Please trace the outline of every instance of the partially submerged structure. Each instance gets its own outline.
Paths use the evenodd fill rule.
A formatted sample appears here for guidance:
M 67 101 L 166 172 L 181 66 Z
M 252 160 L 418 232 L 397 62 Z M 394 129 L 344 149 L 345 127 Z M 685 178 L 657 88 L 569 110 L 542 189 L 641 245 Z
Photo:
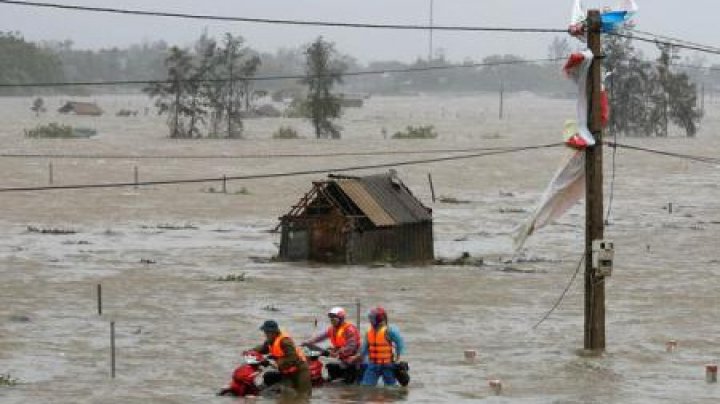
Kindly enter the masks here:
M 374 262 L 422 263 L 434 261 L 432 211 L 418 200 L 392 170 L 384 174 L 357 177 L 329 175 L 327 180 L 313 182 L 312 187 L 288 213 L 280 218 L 281 236 L 279 259 L 293 261 L 305 260 L 354 264 Z
M 57 111 L 64 114 L 72 113 L 76 115 L 99 116 L 103 114 L 103 110 L 95 103 L 81 102 L 69 101 Z

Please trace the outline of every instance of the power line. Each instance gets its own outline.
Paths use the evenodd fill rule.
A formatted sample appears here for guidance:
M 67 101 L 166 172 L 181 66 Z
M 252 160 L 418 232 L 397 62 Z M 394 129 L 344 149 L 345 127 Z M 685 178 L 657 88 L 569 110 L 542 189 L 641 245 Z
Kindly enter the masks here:
M 565 288 L 559 297 L 551 308 L 531 329 L 535 329 L 547 319 L 554 312 L 564 299 L 567 293 L 574 282 L 580 270 L 585 259 L 585 254 L 583 253 L 574 272 Z
M 53 87 L 76 86 L 108 86 L 123 85 L 156 84 L 187 83 L 191 82 L 198 83 L 208 83 L 238 81 L 263 81 L 286 80 L 325 77 L 322 75 L 277 75 L 273 76 L 242 76 L 230 78 L 206 79 L 164 80 L 122 80 L 91 82 L 47 82 L 25 83 L 0 84 L 0 88 L 31 87 Z M 553 62 L 562 60 L 565 58 L 547 58 L 545 59 L 520 60 L 480 63 L 473 63 L 437 66 L 431 66 L 397 69 L 386 69 L 346 72 L 338 75 L 345 77 L 351 77 L 369 75 L 379 75 L 395 73 L 408 73 L 467 68 L 488 67 L 538 63 L 547 62 Z
M 645 31 L 634 29 L 630 29 L 631 32 L 649 36 L 662 39 L 663 40 L 685 44 L 692 46 L 702 47 L 711 50 L 720 52 L 720 48 L 703 44 L 665 35 L 657 34 Z
M 548 144 L 531 146 L 524 146 L 494 151 L 456 156 L 443 157 L 376 164 L 347 167 L 311 170 L 238 176 L 229 176 L 209 178 L 184 179 L 155 181 L 87 184 L 56 186 L 18 187 L 12 187 L 0 188 L 0 193 L 15 192 L 44 191 L 102 188 L 112 188 L 159 185 L 201 183 L 240 180 L 264 179 L 286 177 L 334 172 L 343 172 L 370 169 L 422 164 L 475 158 L 514 153 L 524 151 L 551 148 L 565 145 L 563 143 Z
M 615 147 L 624 148 L 630 150 L 639 151 L 653 154 L 682 159 L 715 165 L 720 165 L 720 158 L 692 155 L 672 152 L 638 146 L 635 146 L 613 142 L 606 141 L 605 144 L 611 147 Z
M 465 153 L 487 151 L 502 151 L 512 149 L 512 147 L 486 147 L 482 148 L 429 149 L 421 150 L 374 151 L 319 153 L 266 154 L 211 155 L 153 155 L 111 154 L 102 155 L 82 154 L 42 153 L 35 154 L 23 153 L 0 153 L 0 158 L 37 158 L 60 159 L 123 159 L 127 160 L 140 159 L 260 159 L 293 158 L 333 157 L 364 156 L 404 155 L 413 154 L 433 154 L 456 153 Z
M 639 36 L 620 33 L 609 33 L 607 34 L 628 39 L 641 41 L 649 43 L 666 45 L 674 47 L 702 52 L 711 54 L 720 55 L 720 49 L 715 49 L 711 47 L 703 46 L 705 45 L 700 46 L 685 44 L 663 40 L 659 40 L 658 38 L 647 38 Z
M 169 12 L 101 7 L 96 7 L 39 2 L 7 0 L 0 0 L 2 4 L 78 11 L 95 12 L 118 14 L 203 20 L 273 24 L 351 28 L 387 29 L 404 30 L 431 30 L 485 32 L 513 32 L 536 33 L 566 33 L 568 29 L 533 28 L 523 27 L 493 27 L 471 26 L 440 26 L 385 24 L 353 23 L 322 21 L 291 20 L 279 19 L 223 16 Z

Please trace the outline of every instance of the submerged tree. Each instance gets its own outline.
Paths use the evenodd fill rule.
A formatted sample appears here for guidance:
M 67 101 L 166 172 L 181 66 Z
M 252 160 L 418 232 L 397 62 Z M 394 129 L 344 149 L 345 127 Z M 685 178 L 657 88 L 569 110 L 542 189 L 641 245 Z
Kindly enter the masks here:
M 608 87 L 611 109 L 610 120 L 608 129 L 611 134 L 648 135 L 651 131 L 650 127 L 648 95 L 651 91 L 651 82 L 650 78 L 651 68 L 650 64 L 642 60 L 631 44 L 630 40 L 620 37 L 612 36 L 604 43 L 606 56 L 605 63 L 608 72 L 610 73 Z
M 240 138 L 242 133 L 242 104 L 249 105 L 249 101 L 242 102 L 249 97 L 249 78 L 254 75 L 260 64 L 259 58 L 248 48 L 243 46 L 243 37 L 227 34 L 224 41 L 221 45 L 204 33 L 196 43 L 193 52 L 176 48 L 171 49 L 165 63 L 168 71 L 168 82 L 154 83 L 143 90 L 152 97 L 158 97 L 156 103 L 160 114 L 169 113 L 168 122 L 172 138 L 195 138 L 203 136 L 203 128 L 207 129 L 208 137 L 219 137 L 225 126 L 227 138 Z
M 346 69 L 346 65 L 338 56 L 333 43 L 327 42 L 320 37 L 308 47 L 305 53 L 306 57 L 306 76 L 300 82 L 308 87 L 308 92 L 304 108 L 314 127 L 317 138 L 327 138 L 340 139 L 340 127 L 332 122 L 341 115 L 341 98 L 332 92 L 334 85 L 343 83 L 342 74 Z
M 605 43 L 605 65 L 610 75 L 609 86 L 611 109 L 609 133 L 646 136 L 668 136 L 668 122 L 673 122 L 685 131 L 686 136 L 691 137 L 696 134 L 698 122 L 702 115 L 697 106 L 696 85 L 691 83 L 687 74 L 673 72 L 671 68 L 672 50 L 666 46 L 660 46 L 660 57 L 654 65 L 643 60 L 640 53 L 634 49 L 630 39 L 614 36 L 607 39 Z

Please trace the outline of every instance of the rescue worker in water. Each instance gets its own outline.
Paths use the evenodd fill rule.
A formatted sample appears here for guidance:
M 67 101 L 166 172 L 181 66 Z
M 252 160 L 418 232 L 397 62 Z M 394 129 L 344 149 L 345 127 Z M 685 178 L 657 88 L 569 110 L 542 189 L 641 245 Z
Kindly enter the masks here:
M 266 341 L 262 344 L 254 348 L 253 350 L 263 354 L 270 354 L 275 361 L 282 378 L 282 382 L 295 390 L 299 397 L 310 397 L 312 388 L 309 368 L 305 357 L 301 350 L 288 335 L 281 331 L 277 322 L 273 320 L 266 320 L 259 329 L 265 333 Z
M 367 365 L 362 378 L 361 385 L 375 386 L 381 376 L 385 385 L 396 385 L 399 365 L 403 364 L 401 385 L 406 385 L 409 380 L 405 367 L 406 363 L 400 361 L 405 351 L 404 341 L 397 327 L 388 325 L 388 318 L 385 309 L 379 306 L 370 311 L 368 315 L 370 326 L 365 336 L 359 357 L 367 357 Z
M 329 380 L 342 379 L 345 383 L 350 384 L 354 383 L 358 376 L 358 366 L 357 361 L 353 359 L 360 349 L 360 334 L 356 326 L 347 320 L 347 315 L 345 310 L 341 307 L 334 307 L 327 313 L 331 324 L 326 330 L 301 344 L 304 346 L 313 346 L 322 341 L 329 339 L 331 344 L 329 351 L 329 356 L 338 359 L 340 363 L 328 363 L 326 366 L 328 373 Z

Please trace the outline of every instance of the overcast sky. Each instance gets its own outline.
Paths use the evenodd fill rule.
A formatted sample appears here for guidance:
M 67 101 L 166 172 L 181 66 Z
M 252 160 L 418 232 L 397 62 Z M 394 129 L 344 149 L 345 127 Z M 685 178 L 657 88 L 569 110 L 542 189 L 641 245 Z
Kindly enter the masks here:
M 280 47 L 295 47 L 309 42 L 319 35 L 336 42 L 338 50 L 354 56 L 363 62 L 390 59 L 410 61 L 418 57 L 426 57 L 428 52 L 428 33 L 421 31 L 284 26 L 247 23 L 230 23 L 57 10 L 0 4 L 0 31 L 20 31 L 29 40 L 73 40 L 78 48 L 95 48 L 119 46 L 162 39 L 171 44 L 189 45 L 206 27 L 210 34 L 219 35 L 227 31 L 244 36 L 250 46 L 263 51 L 272 51 Z M 120 0 L 44 0 L 55 3 L 245 17 L 428 25 L 430 0 Z M 572 0 L 434 0 L 434 20 L 436 25 L 495 26 L 565 28 L 568 24 Z M 720 47 L 720 29 L 716 20 L 720 7 L 720 0 L 637 0 L 641 10 L 636 19 L 639 29 Z M 477 59 L 491 54 L 510 53 L 530 58 L 543 58 L 547 56 L 547 46 L 555 34 L 440 32 L 434 32 L 434 48 L 442 48 L 451 60 L 460 61 L 467 57 Z M 617 0 L 585 0 L 587 6 L 616 5 Z M 719 63 L 720 57 L 708 55 L 708 62 Z

